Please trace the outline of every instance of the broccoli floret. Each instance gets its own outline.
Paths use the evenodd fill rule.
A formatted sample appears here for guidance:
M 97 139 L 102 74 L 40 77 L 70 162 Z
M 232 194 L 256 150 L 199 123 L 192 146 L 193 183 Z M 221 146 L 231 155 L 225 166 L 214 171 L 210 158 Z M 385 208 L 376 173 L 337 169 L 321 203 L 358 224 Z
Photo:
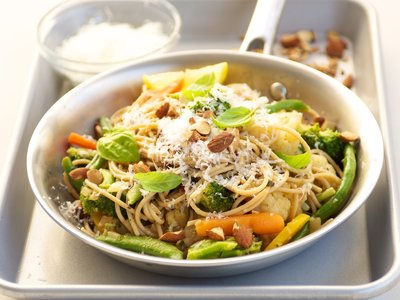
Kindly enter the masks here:
M 230 210 L 233 204 L 234 200 L 231 192 L 227 189 L 221 185 L 214 181 L 207 185 L 203 191 L 200 199 L 200 203 L 205 210 L 211 212 L 222 212 Z
M 92 159 L 95 155 L 97 153 L 96 150 L 94 150 L 83 148 L 71 147 L 67 149 L 67 153 L 69 157 L 71 157 L 72 160 L 77 159 Z
M 101 195 L 98 195 L 91 189 L 86 186 L 83 186 L 80 193 L 80 198 L 82 207 L 84 213 L 90 215 L 96 212 L 100 212 L 105 215 L 110 216 L 115 216 L 115 206 L 114 202 L 105 197 Z
M 216 115 L 218 115 L 222 113 L 228 109 L 232 107 L 231 106 L 228 102 L 220 100 L 221 99 L 216 99 L 209 102 L 197 101 L 191 105 L 190 106 L 191 109 L 194 113 L 208 111 L 206 110 L 210 110 Z
M 343 158 L 344 148 L 345 144 L 340 138 L 340 132 L 331 129 L 321 130 L 321 129 L 318 123 L 315 124 L 300 131 L 303 138 L 311 148 L 321 149 L 331 156 L 339 164 Z

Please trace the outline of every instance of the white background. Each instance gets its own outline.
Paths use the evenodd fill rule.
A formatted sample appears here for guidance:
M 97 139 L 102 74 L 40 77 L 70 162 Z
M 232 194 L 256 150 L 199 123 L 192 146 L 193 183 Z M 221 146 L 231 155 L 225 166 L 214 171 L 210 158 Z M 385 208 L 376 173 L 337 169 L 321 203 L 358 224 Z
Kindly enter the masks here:
M 41 15 L 61 0 L 0 0 L 0 111 L 0 177 L 4 167 L 11 142 L 16 129 L 17 121 L 33 64 L 34 59 L 37 54 L 36 37 L 36 28 L 37 22 Z M 398 142 L 394 143 L 400 123 L 399 117 L 400 109 L 400 26 L 399 14 L 400 8 L 400 1 L 392 0 L 369 0 L 377 10 L 379 19 L 384 81 L 389 118 L 393 122 L 389 123 L 389 133 L 395 148 L 393 154 L 399 153 L 400 148 Z M 400 282 L 397 287 L 377 299 L 400 299 Z M 396 160 L 396 170 L 400 173 L 400 163 Z

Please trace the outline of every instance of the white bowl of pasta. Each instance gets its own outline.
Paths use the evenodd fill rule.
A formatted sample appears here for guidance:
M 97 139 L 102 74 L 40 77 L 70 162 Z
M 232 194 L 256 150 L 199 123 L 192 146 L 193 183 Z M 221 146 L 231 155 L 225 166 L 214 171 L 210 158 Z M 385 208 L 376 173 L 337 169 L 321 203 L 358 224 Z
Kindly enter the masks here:
M 346 220 L 367 200 L 379 177 L 383 161 L 383 144 L 378 124 L 364 103 L 351 91 L 327 76 L 308 67 L 283 59 L 251 53 L 217 50 L 174 53 L 126 66 L 95 77 L 70 91 L 51 107 L 37 126 L 30 142 L 27 158 L 28 175 L 34 193 L 43 209 L 62 227 L 76 237 L 125 263 L 158 273 L 181 276 L 204 277 L 239 274 L 274 264 L 300 252 Z M 283 83 L 289 92 L 286 100 L 274 101 L 269 98 L 269 86 L 276 81 Z

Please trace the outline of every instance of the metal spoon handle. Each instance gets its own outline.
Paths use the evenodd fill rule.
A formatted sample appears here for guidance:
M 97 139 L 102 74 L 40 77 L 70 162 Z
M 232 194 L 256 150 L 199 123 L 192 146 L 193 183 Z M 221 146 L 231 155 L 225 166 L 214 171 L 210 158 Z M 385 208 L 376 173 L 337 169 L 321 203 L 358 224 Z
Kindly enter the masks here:
M 240 47 L 240 51 L 245 52 L 256 48 L 263 49 L 263 52 L 269 54 L 271 53 L 272 47 L 274 41 L 276 29 L 286 0 L 258 0 L 251 20 L 244 39 Z

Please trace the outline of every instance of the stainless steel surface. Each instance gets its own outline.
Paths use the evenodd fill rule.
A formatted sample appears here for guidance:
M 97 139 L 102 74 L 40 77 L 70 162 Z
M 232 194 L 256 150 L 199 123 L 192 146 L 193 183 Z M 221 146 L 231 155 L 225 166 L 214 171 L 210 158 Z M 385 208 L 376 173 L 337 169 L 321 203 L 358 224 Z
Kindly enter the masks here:
M 263 52 L 270 54 L 275 38 L 276 29 L 286 0 L 258 0 L 251 19 L 250 23 L 243 41 L 240 47 L 240 51 L 246 51 L 254 49 L 263 49 Z
M 334 28 L 346 33 L 352 42 L 358 56 L 354 58 L 357 80 L 356 85 L 357 91 L 380 121 L 385 141 L 386 163 L 377 186 L 367 203 L 355 215 L 324 238 L 296 257 L 260 271 L 218 280 L 217 287 L 215 279 L 196 280 L 157 275 L 136 269 L 117 262 L 80 242 L 56 226 L 36 203 L 27 183 L 23 158 L 25 154 L 28 140 L 36 123 L 49 106 L 58 98 L 62 83 L 45 61 L 38 60 L 34 71 L 15 139 L 11 147 L 14 154 L 6 165 L 3 173 L 0 205 L 0 291 L 7 295 L 42 299 L 57 298 L 114 298 L 161 299 L 168 297 L 176 299 L 195 299 L 202 298 L 241 299 L 251 297 L 255 299 L 302 298 L 364 298 L 383 293 L 391 288 L 399 277 L 399 253 L 398 226 L 399 208 L 397 203 L 398 191 L 392 167 L 395 160 L 388 131 L 394 112 L 387 112 L 388 104 L 384 98 L 381 72 L 379 44 L 375 15 L 370 6 L 358 1 L 302 0 L 298 1 L 288 0 L 277 34 L 304 28 L 320 28 L 321 34 L 327 29 Z M 192 1 L 173 1 L 183 15 L 183 42 L 177 46 L 181 50 L 200 48 L 237 48 L 240 44 L 240 37 L 245 31 L 256 2 L 246 0 Z M 206 25 L 196 18 L 192 18 L 193 12 L 207 16 L 209 21 Z M 226 16 L 235 15 L 235 22 L 229 22 Z M 61 245 L 59 251 L 54 251 L 54 245 Z

